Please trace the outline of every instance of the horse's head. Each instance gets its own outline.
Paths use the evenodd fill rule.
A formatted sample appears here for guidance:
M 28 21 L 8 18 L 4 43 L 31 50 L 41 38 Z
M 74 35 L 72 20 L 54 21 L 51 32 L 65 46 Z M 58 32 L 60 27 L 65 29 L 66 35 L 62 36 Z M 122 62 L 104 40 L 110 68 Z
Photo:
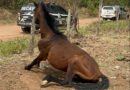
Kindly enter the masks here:
M 40 24 L 40 21 L 42 21 L 41 25 L 42 23 L 42 26 L 46 27 L 49 26 L 49 27 L 53 32 L 57 34 L 61 34 L 61 35 L 63 34 L 59 32 L 56 26 L 55 20 L 49 13 L 48 8 L 47 10 L 47 5 L 43 3 L 45 2 L 42 2 L 38 3 L 34 2 L 35 8 L 34 14 L 35 22 L 36 24 Z M 45 28 L 41 30 L 43 31 L 41 32 L 45 32 Z M 45 24 L 46 22 L 47 24 L 48 25 Z
M 39 24 L 40 17 L 41 11 L 41 7 L 40 3 L 38 3 L 34 2 L 35 10 L 34 11 L 34 15 L 35 23 L 38 24 Z

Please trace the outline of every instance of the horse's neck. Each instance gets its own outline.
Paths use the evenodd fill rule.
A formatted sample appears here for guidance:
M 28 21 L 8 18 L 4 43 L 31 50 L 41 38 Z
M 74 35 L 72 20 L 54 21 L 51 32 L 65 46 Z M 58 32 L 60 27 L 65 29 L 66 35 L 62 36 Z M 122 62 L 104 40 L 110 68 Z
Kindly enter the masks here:
M 40 19 L 40 28 L 41 38 L 50 38 L 55 35 L 54 34 L 54 33 L 48 25 L 44 16 L 41 14 Z

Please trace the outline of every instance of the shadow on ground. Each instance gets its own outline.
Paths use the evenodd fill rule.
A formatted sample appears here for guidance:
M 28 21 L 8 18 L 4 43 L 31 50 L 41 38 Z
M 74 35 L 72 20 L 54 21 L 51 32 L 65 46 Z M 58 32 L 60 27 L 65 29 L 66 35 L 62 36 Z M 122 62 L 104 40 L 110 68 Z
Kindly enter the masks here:
M 77 80 L 79 81 L 73 81 L 72 83 L 72 87 L 76 89 L 77 90 L 104 90 L 109 88 L 109 81 L 107 77 L 106 76 L 102 76 L 100 81 L 96 82 L 97 83 L 93 83 L 87 82 L 88 83 L 81 81 Z M 63 83 L 63 80 L 57 78 L 50 75 L 48 75 L 44 77 L 43 81 L 46 80 L 49 82 L 55 82 L 59 84 L 59 86 L 62 81 Z M 66 84 L 64 87 L 68 87 Z
M 109 88 L 109 81 L 107 77 L 105 76 L 103 76 L 101 81 L 100 81 L 96 83 L 83 83 L 77 82 L 79 83 L 73 83 L 73 87 L 77 90 L 103 90 Z

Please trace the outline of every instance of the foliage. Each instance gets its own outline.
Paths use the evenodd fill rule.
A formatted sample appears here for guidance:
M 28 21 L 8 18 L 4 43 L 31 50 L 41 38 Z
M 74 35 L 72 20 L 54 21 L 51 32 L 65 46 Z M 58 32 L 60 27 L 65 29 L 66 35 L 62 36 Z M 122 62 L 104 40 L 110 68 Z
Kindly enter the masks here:
M 63 6 L 67 8 L 73 7 L 73 5 L 76 5 L 77 7 L 79 6 L 80 8 L 83 7 L 87 8 L 88 12 L 90 15 L 91 16 L 95 16 L 99 14 L 97 14 L 98 12 L 99 4 L 99 0 L 44 0 L 46 3 L 46 1 L 49 2 L 54 2 Z M 2 7 L 15 10 L 19 9 L 21 9 L 19 8 L 25 4 L 29 3 L 30 2 L 37 1 L 37 2 L 41 0 L 0 0 L 0 7 Z M 124 7 L 126 7 L 130 6 L 130 0 L 103 0 L 103 5 L 120 5 Z
M 73 3 L 79 3 L 80 7 L 86 7 L 90 9 L 92 11 L 96 9 L 98 9 L 99 1 L 100 0 L 45 0 L 43 1 L 55 2 L 60 4 L 64 4 L 65 5 L 66 4 L 67 6 L 69 2 L 71 6 Z M 39 0 L 0 0 L 0 7 L 4 7 L 14 9 L 18 9 L 19 8 L 24 4 L 35 1 L 41 1 Z M 129 6 L 130 1 L 128 0 L 104 0 L 103 4 L 106 5 L 118 5 L 125 6 Z
M 12 54 L 17 54 L 22 52 L 22 51 L 28 47 L 28 45 L 29 41 L 25 38 L 21 38 L 11 41 L 4 42 L 0 42 L 0 56 L 8 56 Z
M 120 5 L 124 7 L 128 6 L 128 4 L 129 0 L 104 0 L 104 5 Z
M 89 16 L 94 15 L 95 16 L 97 14 L 99 5 L 99 0 L 81 0 L 80 6 L 83 7 L 89 8 L 88 9 L 88 13 L 91 15 Z
M 38 1 L 36 0 L 0 0 L 0 7 L 2 7 L 10 9 L 16 9 L 14 10 L 21 8 L 22 5 L 23 7 L 23 5 L 33 1 Z

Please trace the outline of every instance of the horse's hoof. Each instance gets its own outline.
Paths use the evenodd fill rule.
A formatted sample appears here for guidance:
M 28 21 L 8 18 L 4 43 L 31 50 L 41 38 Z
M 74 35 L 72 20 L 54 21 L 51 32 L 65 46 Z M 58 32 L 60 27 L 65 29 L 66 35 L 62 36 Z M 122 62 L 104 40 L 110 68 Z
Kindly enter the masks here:
M 32 69 L 28 66 L 24 66 L 26 67 L 23 69 L 27 70 L 31 70 Z
M 68 87 L 72 87 L 72 84 L 68 82 L 64 81 L 63 80 L 60 84 L 63 86 Z

